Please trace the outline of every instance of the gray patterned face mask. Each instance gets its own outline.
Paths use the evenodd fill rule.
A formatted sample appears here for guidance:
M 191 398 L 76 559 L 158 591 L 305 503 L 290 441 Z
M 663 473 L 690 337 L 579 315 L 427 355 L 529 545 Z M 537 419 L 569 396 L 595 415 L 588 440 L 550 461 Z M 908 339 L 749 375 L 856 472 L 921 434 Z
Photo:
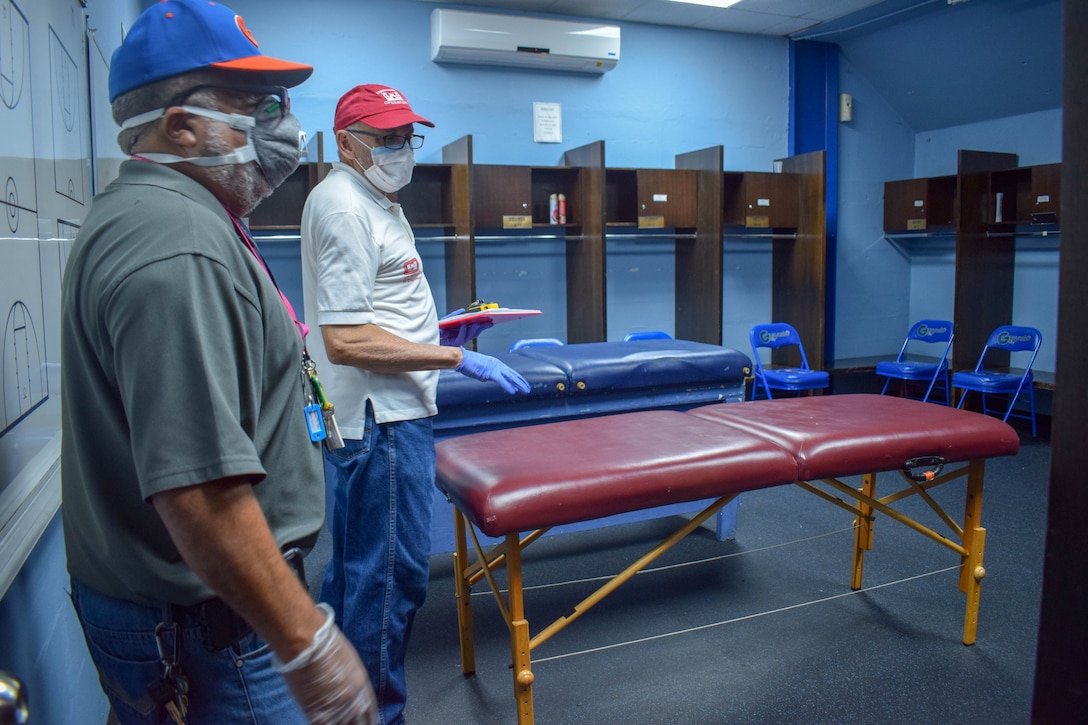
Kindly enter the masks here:
M 253 115 L 229 114 L 200 107 L 184 105 L 180 106 L 186 112 L 222 122 L 246 133 L 247 144 L 227 154 L 215 156 L 187 157 L 161 153 L 140 153 L 141 157 L 160 163 L 189 163 L 199 166 L 216 166 L 247 163 L 254 160 L 272 188 L 279 186 L 300 164 L 302 136 L 300 123 L 294 115 L 282 109 L 280 98 L 270 94 L 259 105 Z M 161 117 L 167 109 L 163 108 L 134 116 L 123 123 L 121 129 L 139 126 Z

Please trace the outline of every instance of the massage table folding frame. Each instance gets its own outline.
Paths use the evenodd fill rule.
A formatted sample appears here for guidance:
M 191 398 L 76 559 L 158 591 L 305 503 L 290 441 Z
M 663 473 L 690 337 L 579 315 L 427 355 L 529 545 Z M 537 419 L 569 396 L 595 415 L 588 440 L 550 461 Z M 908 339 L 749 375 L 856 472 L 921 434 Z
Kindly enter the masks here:
M 687 411 L 645 411 L 481 433 L 439 442 L 437 485 L 454 504 L 456 596 L 463 674 L 475 673 L 471 587 L 486 579 L 510 632 L 515 696 L 520 725 L 533 723 L 531 655 L 533 651 L 690 534 L 740 493 L 790 483 L 852 513 L 856 519 L 850 588 L 861 589 L 864 554 L 873 547 L 875 516 L 881 513 L 960 555 L 959 589 L 967 595 L 962 642 L 975 643 L 986 531 L 981 525 L 985 458 L 1017 453 L 1020 438 L 1010 426 L 992 417 L 918 401 L 875 395 L 841 395 L 705 406 Z M 553 526 L 671 502 L 712 498 L 712 503 L 558 619 L 532 634 L 526 617 L 522 578 L 522 552 Z M 929 493 L 935 488 L 966 477 L 963 519 L 958 523 Z M 921 499 L 951 533 L 945 535 L 894 508 L 895 504 L 914 497 Z M 876 492 L 877 473 L 896 471 L 904 487 L 878 498 Z M 504 540 L 488 550 L 481 545 L 477 530 Z M 861 475 L 860 489 L 842 482 L 842 477 Z M 506 593 L 495 574 L 506 569 Z M 944 464 L 965 461 L 964 465 L 944 473 Z M 475 558 L 470 560 L 468 542 L 471 537 Z

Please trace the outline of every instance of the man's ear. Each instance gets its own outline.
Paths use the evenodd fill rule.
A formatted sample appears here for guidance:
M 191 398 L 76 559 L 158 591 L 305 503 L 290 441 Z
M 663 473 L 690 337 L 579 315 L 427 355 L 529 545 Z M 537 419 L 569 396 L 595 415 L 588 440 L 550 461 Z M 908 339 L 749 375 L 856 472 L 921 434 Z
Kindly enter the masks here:
M 341 161 L 347 163 L 354 160 L 362 164 L 369 160 L 362 155 L 367 153 L 366 147 L 357 141 L 349 131 L 342 129 L 336 133 L 337 150 Z
M 336 140 L 338 152 L 342 156 L 346 155 L 351 158 L 355 158 L 356 155 L 355 148 L 351 143 L 351 134 L 347 131 L 343 129 L 336 132 Z
M 184 148 L 193 148 L 198 144 L 199 138 L 196 127 L 202 120 L 177 106 L 172 106 L 165 111 L 162 122 L 163 134 L 168 141 Z

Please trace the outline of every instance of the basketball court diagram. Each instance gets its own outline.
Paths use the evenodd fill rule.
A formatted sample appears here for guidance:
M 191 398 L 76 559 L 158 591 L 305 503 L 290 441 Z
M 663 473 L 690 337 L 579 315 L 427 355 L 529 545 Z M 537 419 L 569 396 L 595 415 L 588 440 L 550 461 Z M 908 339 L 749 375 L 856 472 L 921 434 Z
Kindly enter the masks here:
M 0 207 L 5 219 L 0 224 L 0 438 L 15 429 L 18 423 L 50 397 L 47 363 L 59 357 L 60 279 L 84 206 L 89 203 L 85 132 L 88 121 L 81 94 L 82 47 L 68 48 L 64 35 L 47 22 L 33 27 L 15 0 L 0 0 L 0 183 L 3 189 Z M 32 75 L 49 78 L 47 99 L 39 84 L 32 93 Z M 44 182 L 39 190 L 38 174 Z M 48 174 L 53 176 L 51 192 Z
M 56 192 L 80 204 L 84 203 L 84 158 L 82 116 L 79 104 L 79 77 L 78 66 L 53 29 L 50 27 L 50 63 L 53 153 L 55 186 Z

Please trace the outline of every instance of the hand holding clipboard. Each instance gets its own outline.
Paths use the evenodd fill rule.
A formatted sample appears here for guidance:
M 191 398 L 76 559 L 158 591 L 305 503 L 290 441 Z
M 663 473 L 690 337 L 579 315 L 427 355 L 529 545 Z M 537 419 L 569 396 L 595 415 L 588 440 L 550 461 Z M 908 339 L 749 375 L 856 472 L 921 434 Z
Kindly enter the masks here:
M 501 307 L 496 303 L 486 303 L 477 299 L 466 308 L 462 308 L 450 313 L 439 320 L 441 345 L 460 346 L 474 339 L 481 333 L 496 324 L 508 322 L 530 316 L 541 314 L 541 310 L 507 308 Z

